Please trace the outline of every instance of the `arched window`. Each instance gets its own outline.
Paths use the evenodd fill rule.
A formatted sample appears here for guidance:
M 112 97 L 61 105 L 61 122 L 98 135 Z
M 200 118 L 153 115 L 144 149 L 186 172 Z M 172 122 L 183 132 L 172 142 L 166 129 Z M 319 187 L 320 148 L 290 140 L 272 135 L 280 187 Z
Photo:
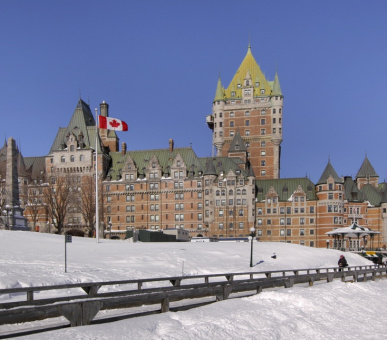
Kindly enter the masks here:
M 74 160 L 74 155 L 71 155 L 70 157 L 70 161 L 73 162 L 74 162 L 75 158 Z
M 237 189 L 237 195 L 240 195 L 241 194 L 241 190 L 239 189 Z
M 84 161 L 85 158 L 84 155 L 80 155 L 80 161 Z
M 233 194 L 233 190 L 231 188 L 229 191 L 229 196 L 232 196 Z
M 61 158 L 61 162 L 65 162 L 65 156 L 62 156 Z
M 220 194 L 220 190 L 217 190 L 216 192 L 216 196 L 219 196 Z
M 242 195 L 246 195 L 246 189 L 243 189 L 242 191 Z

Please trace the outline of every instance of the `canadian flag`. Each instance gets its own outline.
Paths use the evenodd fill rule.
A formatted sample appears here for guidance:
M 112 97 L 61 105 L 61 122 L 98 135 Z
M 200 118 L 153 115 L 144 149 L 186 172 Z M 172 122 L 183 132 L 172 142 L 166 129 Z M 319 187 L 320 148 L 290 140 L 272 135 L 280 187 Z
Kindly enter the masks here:
M 123 121 L 115 118 L 98 115 L 98 118 L 99 128 L 104 129 L 119 131 L 128 131 L 128 125 Z

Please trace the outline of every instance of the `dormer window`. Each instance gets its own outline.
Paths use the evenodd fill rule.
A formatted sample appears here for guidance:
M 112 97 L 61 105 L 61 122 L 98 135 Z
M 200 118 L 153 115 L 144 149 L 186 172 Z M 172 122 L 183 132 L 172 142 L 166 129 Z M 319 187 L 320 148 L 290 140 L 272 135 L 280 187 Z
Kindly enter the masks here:
M 260 83 L 259 82 L 255 82 L 255 87 L 259 87 Z
M 246 86 L 247 86 L 251 85 L 249 84 L 249 80 L 246 80 Z
M 181 165 L 181 163 L 179 159 L 177 162 L 177 166 L 180 167 Z
M 241 84 L 237 84 L 237 88 L 241 88 Z
M 235 97 L 236 94 L 235 91 L 232 91 L 231 93 L 231 97 Z
M 265 90 L 263 89 L 261 89 L 260 93 L 263 94 L 265 93 Z
M 73 153 L 74 149 L 74 145 L 71 145 L 70 147 L 70 151 L 72 151 Z

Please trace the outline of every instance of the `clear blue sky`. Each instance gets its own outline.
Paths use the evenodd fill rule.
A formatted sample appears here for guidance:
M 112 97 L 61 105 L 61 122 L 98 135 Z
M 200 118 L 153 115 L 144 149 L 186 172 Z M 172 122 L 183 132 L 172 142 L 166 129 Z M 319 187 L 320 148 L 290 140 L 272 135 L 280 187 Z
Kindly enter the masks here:
M 281 177 L 309 177 L 317 183 L 329 159 L 339 175 L 356 175 L 366 154 L 382 180 L 387 179 L 386 135 L 387 119 L 387 1 L 328 0 L 230 1 L 168 1 L 28 0 L 0 0 L 0 65 L 1 132 L 5 139 L 11 136 L 18 142 L 24 156 L 42 156 L 47 154 L 59 127 L 67 126 L 80 95 L 94 110 L 104 99 L 110 106 L 110 115 L 125 120 L 129 126 L 129 132 L 119 132 L 120 142 L 127 142 L 129 150 L 167 148 L 170 137 L 174 139 L 176 148 L 192 146 L 198 157 L 211 156 L 211 133 L 205 122 L 206 115 L 210 114 L 219 73 L 226 88 L 245 55 L 250 40 L 253 54 L 268 79 L 272 81 L 277 69 L 284 98 L 283 124 L 284 140 L 282 144 Z

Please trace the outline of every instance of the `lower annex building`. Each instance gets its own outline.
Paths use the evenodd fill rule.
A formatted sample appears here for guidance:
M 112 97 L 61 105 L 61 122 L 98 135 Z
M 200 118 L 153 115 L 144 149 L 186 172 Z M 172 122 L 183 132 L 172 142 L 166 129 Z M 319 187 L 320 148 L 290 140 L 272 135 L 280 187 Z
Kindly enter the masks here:
M 224 90 L 219 79 L 213 104 L 213 112 L 205 120 L 214 133 L 212 142 L 218 154 L 213 157 L 198 157 L 191 147 L 175 147 L 174 142 L 171 138 L 163 149 L 130 151 L 124 142 L 119 150 L 119 139 L 114 131 L 101 130 L 96 137 L 95 120 L 88 104 L 80 99 L 67 127 L 59 129 L 48 155 L 40 157 L 20 157 L 19 168 L 20 203 L 31 229 L 50 232 L 56 231 L 56 224 L 39 197 L 44 187 L 58 185 L 58 179 L 62 176 L 71 176 L 78 187 L 84 178 L 95 176 L 95 161 L 98 156 L 98 175 L 101 180 L 101 226 L 99 230 L 106 236 L 123 238 L 127 230 L 138 229 L 160 230 L 172 228 L 186 229 L 192 237 L 244 237 L 250 235 L 252 226 L 256 229 L 257 237 L 260 241 L 286 242 L 315 247 L 333 247 L 333 240 L 328 238 L 325 232 L 354 223 L 381 232 L 372 241 L 374 247 L 383 247 L 387 242 L 387 196 L 386 183 L 379 183 L 379 177 L 366 156 L 355 178 L 339 177 L 329 160 L 318 182 L 314 183 L 307 178 L 280 178 L 280 145 L 282 141 L 283 98 L 277 73 L 272 81 L 267 81 L 254 59 L 249 45 L 247 54 L 228 88 Z M 66 211 L 61 232 L 73 230 L 88 231 L 87 222 L 80 208 L 82 199 L 78 197 L 76 201 L 70 202 Z M 369 246 L 370 240 L 348 240 L 347 247 Z M 100 115 L 109 116 L 109 105 L 104 102 L 100 104 Z M 0 164 L 1 176 L 5 178 L 6 158 L 2 156 Z M 0 156 L 5 153 L 6 145 L 0 151 Z M 32 211 L 40 204 L 38 214 Z

